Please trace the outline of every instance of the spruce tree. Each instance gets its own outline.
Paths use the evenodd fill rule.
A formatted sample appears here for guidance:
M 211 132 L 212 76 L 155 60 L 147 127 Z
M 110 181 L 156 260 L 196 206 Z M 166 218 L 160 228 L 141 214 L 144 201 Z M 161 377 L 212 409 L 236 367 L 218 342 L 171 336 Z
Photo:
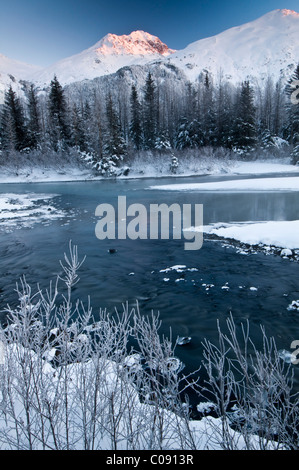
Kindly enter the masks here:
M 216 144 L 216 119 L 215 110 L 214 93 L 214 89 L 211 78 L 207 72 L 204 78 L 202 94 L 202 113 L 201 126 L 203 133 L 203 143 L 205 146 L 214 145 Z
M 299 63 L 294 73 L 288 83 L 286 88 L 287 98 L 287 108 L 288 120 L 286 136 L 287 139 L 293 148 L 292 153 L 292 162 L 296 165 L 299 161 Z
M 111 93 L 109 93 L 107 98 L 106 107 L 106 114 L 107 124 L 105 136 L 105 141 L 103 153 L 103 157 L 100 165 L 102 173 L 109 175 L 113 175 L 120 164 L 123 160 L 126 154 L 126 144 L 123 135 L 118 114 L 115 108 L 112 98 Z
M 41 139 L 41 134 L 40 115 L 39 111 L 38 100 L 36 90 L 33 84 L 31 84 L 28 93 L 28 116 L 29 114 L 28 123 L 28 128 L 29 144 L 31 148 L 37 148 L 40 143 Z
M 193 121 L 193 120 L 198 118 L 199 111 L 198 106 L 198 94 L 194 87 L 189 81 L 187 84 L 186 105 L 185 115 L 189 122 Z
M 8 151 L 20 151 L 26 148 L 29 143 L 27 129 L 26 129 L 24 113 L 19 99 L 11 86 L 5 94 L 4 103 L 1 118 L 1 136 L 2 148 Z
M 256 109 L 254 103 L 254 93 L 249 81 L 244 81 L 241 86 L 241 90 L 238 97 L 236 105 L 236 113 L 233 137 L 235 147 L 244 153 L 247 154 L 254 150 L 257 142 L 256 135 L 257 134 L 256 127 Z
M 96 129 L 94 116 L 90 105 L 87 99 L 82 106 L 82 125 L 85 143 L 85 151 L 88 153 L 93 154 L 97 153 L 95 151 L 96 146 L 95 143 L 95 137 L 98 133 L 98 129 Z
M 135 85 L 132 85 L 131 92 L 130 100 L 131 108 L 130 134 L 130 138 L 131 138 L 135 149 L 140 150 L 142 146 L 142 128 L 141 121 L 142 117 L 141 112 L 141 107 L 138 96 L 137 90 Z
M 65 149 L 70 143 L 70 131 L 67 119 L 67 106 L 65 97 L 63 89 L 55 75 L 53 79 L 50 84 L 49 101 L 49 109 L 50 131 L 51 139 L 54 150 Z
M 78 106 L 74 103 L 72 111 L 71 132 L 71 144 L 79 149 L 83 152 L 87 150 L 85 135 L 84 130 L 83 119 L 79 110 Z
M 175 142 L 175 147 L 180 150 L 191 148 L 197 148 L 203 145 L 203 136 L 199 121 L 195 119 L 190 122 L 184 117 L 180 124 Z
M 144 145 L 146 149 L 154 149 L 155 145 L 157 130 L 157 118 L 158 114 L 157 103 L 156 86 L 152 77 L 151 73 L 149 71 L 146 81 L 145 85 L 144 104 L 144 126 L 143 130 L 144 136 Z

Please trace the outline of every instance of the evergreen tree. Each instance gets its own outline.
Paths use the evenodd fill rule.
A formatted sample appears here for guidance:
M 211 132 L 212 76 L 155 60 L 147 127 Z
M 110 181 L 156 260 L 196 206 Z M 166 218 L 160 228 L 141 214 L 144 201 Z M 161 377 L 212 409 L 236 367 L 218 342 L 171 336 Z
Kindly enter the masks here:
M 142 131 L 141 118 L 142 120 L 141 111 L 141 106 L 139 101 L 138 96 L 137 90 L 135 85 L 132 85 L 130 101 L 131 105 L 131 113 L 130 132 L 130 136 L 133 142 L 134 147 L 136 150 L 140 150 L 142 146 Z
M 212 82 L 210 77 L 208 73 L 206 73 L 204 78 L 202 100 L 202 113 L 201 126 L 203 133 L 203 144 L 207 146 L 212 145 L 212 146 L 216 145 L 216 119 L 215 112 L 214 91 Z
M 264 129 L 261 136 L 261 146 L 262 150 L 271 151 L 275 147 L 275 143 L 273 139 L 273 137 L 269 129 Z
M 171 146 L 169 138 L 167 134 L 162 132 L 156 139 L 155 144 L 155 149 L 161 151 L 159 152 L 163 152 L 171 150 Z
M 222 147 L 231 148 L 231 137 L 232 115 L 232 108 L 231 97 L 229 93 L 228 87 L 223 83 L 221 78 L 216 94 L 215 107 L 215 142 L 217 146 Z
M 186 86 L 186 88 L 185 105 L 184 115 L 189 122 L 191 122 L 196 119 L 197 119 L 199 114 L 198 103 L 198 94 L 194 87 L 192 83 L 188 82 Z
M 197 148 L 203 145 L 203 135 L 200 127 L 200 123 L 196 120 L 189 122 L 185 117 L 180 124 L 175 142 L 175 147 L 180 150 L 191 148 Z
M 1 136 L 2 148 L 8 151 L 20 151 L 28 147 L 29 142 L 27 130 L 25 124 L 24 112 L 19 99 L 16 94 L 10 86 L 7 92 L 5 93 L 4 104 L 1 116 Z
M 295 144 L 291 153 L 291 160 L 292 164 L 297 165 L 298 165 L 299 161 L 299 144 Z
M 155 145 L 157 130 L 157 115 L 158 117 L 157 103 L 156 86 L 154 83 L 151 73 L 149 72 L 147 77 L 145 86 L 144 105 L 144 126 L 143 130 L 144 138 L 144 145 L 146 149 L 154 149 Z
M 192 148 L 192 139 L 189 133 L 189 123 L 188 121 L 185 117 L 180 124 L 178 130 L 177 135 L 175 141 L 175 147 L 180 150 L 186 149 L 187 148 Z
M 75 103 L 73 106 L 72 112 L 71 133 L 71 141 L 72 145 L 80 149 L 82 152 L 87 151 L 87 149 L 84 130 L 83 120 L 78 107 Z
M 115 108 L 112 98 L 111 93 L 109 93 L 107 98 L 106 109 L 107 126 L 105 138 L 105 142 L 102 161 L 101 160 L 100 167 L 101 171 L 105 174 L 110 175 L 114 174 L 117 168 L 123 160 L 126 154 L 126 144 L 123 135 L 120 123 L 119 117 Z
M 288 122 L 286 130 L 286 137 L 289 142 L 293 147 L 292 156 L 292 161 L 295 165 L 299 160 L 299 63 L 294 73 L 288 83 L 286 89 L 287 97 L 288 95 L 287 106 Z
M 40 115 L 39 111 L 38 100 L 36 90 L 33 84 L 31 84 L 28 93 L 28 112 L 29 116 L 28 123 L 28 128 L 29 144 L 31 148 L 37 148 L 40 143 L 41 139 L 41 134 Z
M 94 127 L 94 117 L 92 113 L 91 107 L 87 99 L 82 106 L 82 111 L 80 115 L 80 121 L 81 131 L 84 136 L 84 144 L 86 152 L 91 154 L 95 152 L 94 139 L 95 132 Z
M 51 139 L 54 150 L 65 149 L 70 143 L 70 131 L 68 123 L 67 116 L 68 111 L 65 97 L 63 89 L 55 75 L 53 79 L 50 84 L 49 101 L 49 109 L 50 131 Z
M 256 133 L 257 135 L 256 126 L 256 120 L 255 116 L 256 110 L 254 103 L 254 93 L 249 81 L 244 81 L 241 86 L 241 90 L 238 97 L 236 105 L 236 114 L 234 126 L 233 143 L 236 148 L 246 153 L 251 152 L 257 144 Z

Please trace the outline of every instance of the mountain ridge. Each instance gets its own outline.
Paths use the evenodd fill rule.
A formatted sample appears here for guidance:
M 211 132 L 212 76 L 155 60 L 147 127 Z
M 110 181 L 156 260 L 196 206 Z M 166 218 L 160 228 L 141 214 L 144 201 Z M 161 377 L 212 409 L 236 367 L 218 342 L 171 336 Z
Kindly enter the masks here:
M 278 9 L 270 12 L 253 21 L 226 30 L 216 35 L 193 42 L 183 49 L 178 51 L 171 49 L 157 37 L 141 30 L 134 31 L 127 35 L 118 35 L 109 33 L 94 45 L 77 54 L 59 61 L 48 67 L 40 68 L 19 63 L 0 54 L 0 92 L 13 81 L 12 76 L 16 80 L 28 80 L 33 82 L 41 88 L 48 86 L 54 75 L 65 85 L 112 74 L 124 67 L 159 63 L 171 64 L 182 70 L 188 80 L 195 83 L 202 74 L 208 72 L 216 78 L 221 76 L 226 80 L 234 84 L 247 79 L 258 81 L 262 81 L 271 76 L 275 82 L 280 79 L 285 80 L 289 77 L 299 61 L 299 13 L 293 10 L 283 9 Z M 11 64 L 11 71 L 9 71 L 9 60 Z
M 278 9 L 270 12 L 253 21 L 230 28 L 216 35 L 193 42 L 184 49 L 174 54 L 170 61 L 184 70 L 189 80 L 195 81 L 202 71 L 207 71 L 215 76 L 222 74 L 223 78 L 235 84 L 245 80 L 264 80 L 271 76 L 274 81 L 287 79 L 295 68 L 299 61 L 299 13 L 292 10 Z
M 43 68 L 33 65 L 32 65 L 19 61 L 9 58 L 3 54 L 0 53 L 0 104 L 3 99 L 5 91 L 11 84 L 14 88 L 14 89 L 21 90 L 20 80 L 31 80 L 33 75 L 37 72 Z

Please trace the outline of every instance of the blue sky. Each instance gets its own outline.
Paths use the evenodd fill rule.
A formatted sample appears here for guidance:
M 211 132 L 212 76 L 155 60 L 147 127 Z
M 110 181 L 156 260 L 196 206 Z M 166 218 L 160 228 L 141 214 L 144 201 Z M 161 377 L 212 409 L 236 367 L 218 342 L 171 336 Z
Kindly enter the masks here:
M 91 46 L 109 32 L 117 34 L 129 34 L 131 31 L 141 29 L 157 36 L 171 48 L 182 49 L 192 42 L 221 32 L 231 27 L 251 21 L 274 9 L 283 8 L 291 9 L 299 12 L 299 0 L 250 0 L 246 1 L 236 0 L 146 0 L 142 1 L 128 0 L 54 0 L 50 2 L 42 0 L 1 0 L 0 23 L 0 52 L 11 58 L 38 65 L 46 66 L 60 59 L 77 53 Z

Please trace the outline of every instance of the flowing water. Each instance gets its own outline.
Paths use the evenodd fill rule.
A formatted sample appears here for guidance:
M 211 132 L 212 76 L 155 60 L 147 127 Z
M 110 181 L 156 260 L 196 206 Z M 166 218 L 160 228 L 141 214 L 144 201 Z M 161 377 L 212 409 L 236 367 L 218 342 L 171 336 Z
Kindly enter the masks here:
M 217 336 L 217 319 L 222 326 L 231 312 L 238 324 L 249 319 L 253 341 L 260 342 L 260 325 L 264 326 L 268 335 L 274 337 L 279 348 L 289 350 L 292 342 L 299 339 L 298 312 L 286 309 L 292 300 L 299 300 L 299 264 L 273 255 L 267 256 L 262 253 L 245 256 L 237 253 L 235 249 L 218 241 L 205 240 L 202 249 L 198 251 L 184 251 L 184 240 L 98 240 L 95 235 L 95 208 L 102 203 L 109 203 L 117 207 L 117 196 L 127 196 L 127 204 L 141 203 L 147 206 L 152 203 L 204 204 L 204 224 L 215 222 L 285 220 L 299 219 L 299 192 L 245 193 L 195 193 L 149 190 L 150 185 L 224 180 L 229 178 L 204 176 L 193 178 L 172 178 L 66 183 L 18 184 L 0 185 L 0 194 L 9 193 L 15 195 L 33 194 L 53 195 L 42 204 L 49 207 L 49 213 L 31 220 L 29 215 L 22 220 L 1 221 L 0 255 L 1 259 L 0 300 L 0 310 L 4 309 L 7 303 L 16 304 L 15 284 L 23 274 L 33 287 L 38 283 L 44 289 L 61 271 L 59 261 L 68 250 L 69 239 L 77 246 L 82 257 L 86 254 L 86 260 L 80 271 L 80 283 L 76 286 L 75 294 L 85 302 L 90 295 L 95 317 L 100 307 L 112 310 L 128 301 L 131 306 L 138 302 L 142 313 L 159 312 L 163 323 L 161 332 L 168 334 L 171 327 L 173 339 L 179 336 L 191 336 L 193 341 L 186 346 L 177 348 L 176 352 L 186 366 L 187 371 L 197 368 L 202 360 L 202 342 L 204 338 L 215 341 Z M 187 266 L 180 271 L 159 272 L 176 265 Z M 108 249 L 116 249 L 116 253 L 110 254 Z M 59 214 L 58 218 L 52 217 L 53 212 Z M 299 365 L 294 367 L 297 377 Z

